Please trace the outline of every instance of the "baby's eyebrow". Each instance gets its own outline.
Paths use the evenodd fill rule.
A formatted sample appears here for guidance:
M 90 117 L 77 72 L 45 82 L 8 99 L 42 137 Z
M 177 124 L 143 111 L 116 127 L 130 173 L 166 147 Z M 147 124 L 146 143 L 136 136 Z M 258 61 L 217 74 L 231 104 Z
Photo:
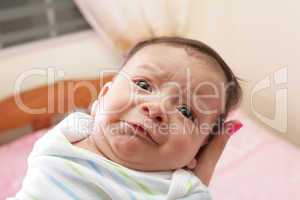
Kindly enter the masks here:
M 146 63 L 148 64 L 143 64 L 139 66 L 141 68 L 151 72 L 151 73 L 159 75 L 159 78 L 161 78 L 165 75 L 167 74 L 160 68 L 156 65 L 151 63 Z

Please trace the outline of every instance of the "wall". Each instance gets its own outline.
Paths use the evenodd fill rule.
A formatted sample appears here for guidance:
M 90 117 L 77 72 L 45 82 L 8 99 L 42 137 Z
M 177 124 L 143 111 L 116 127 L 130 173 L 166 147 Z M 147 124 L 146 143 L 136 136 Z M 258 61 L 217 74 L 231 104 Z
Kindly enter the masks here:
M 250 1 L 232 0 L 223 1 L 211 0 L 204 0 L 194 10 L 189 28 L 190 33 L 189 36 L 204 41 L 213 47 L 222 55 L 238 76 L 249 81 L 243 84 L 245 93 L 244 100 L 242 108 L 258 121 L 265 126 L 270 127 L 274 132 L 295 144 L 300 145 L 300 124 L 299 126 L 300 109 L 299 105 L 300 99 L 299 81 L 300 69 L 300 63 L 299 59 L 300 49 L 300 11 L 299 13 L 300 2 L 295 0 L 279 1 L 263 0 L 265 1 L 254 0 Z M 274 84 L 274 73 L 279 69 L 283 69 L 287 68 L 287 79 L 288 83 L 278 84 Z M 251 91 L 257 86 L 260 81 L 270 76 L 271 87 L 262 90 L 251 95 Z M 284 117 L 287 112 L 287 130 L 282 132 L 276 127 L 285 121 Z M 275 100 L 275 94 L 283 96 L 285 87 L 287 90 L 287 103 L 284 102 L 284 98 Z M 263 118 L 258 118 L 255 113 L 260 113 Z M 282 106 L 282 109 L 275 109 L 276 105 Z M 251 106 L 251 96 L 253 97 L 253 106 Z M 262 120 L 265 116 L 269 121 Z M 285 111 L 285 105 L 287 105 L 287 111 Z M 275 93 L 279 91 L 283 93 Z M 278 121 L 274 120 L 276 117 Z
M 26 71 L 34 69 L 42 70 L 50 67 L 64 71 L 64 76 L 66 79 L 77 78 L 83 78 L 96 77 L 99 75 L 99 71 L 104 68 L 117 68 L 120 61 L 116 53 L 110 51 L 106 48 L 92 31 L 86 31 L 73 34 L 71 34 L 53 39 L 46 40 L 28 44 L 4 50 L 0 50 L 0 64 L 1 70 L 0 89 L 0 100 L 12 94 L 14 90 L 16 80 Z M 39 85 L 43 85 L 47 83 L 47 79 L 46 75 L 42 76 L 35 75 L 34 78 L 29 78 L 25 80 L 22 89 L 28 89 Z

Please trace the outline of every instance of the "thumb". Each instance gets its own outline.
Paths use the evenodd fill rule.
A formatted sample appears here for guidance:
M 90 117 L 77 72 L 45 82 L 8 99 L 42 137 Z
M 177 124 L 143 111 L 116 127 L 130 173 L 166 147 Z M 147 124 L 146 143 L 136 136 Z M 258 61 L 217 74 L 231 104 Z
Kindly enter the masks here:
M 197 156 L 198 163 L 194 171 L 194 172 L 200 179 L 205 185 L 209 185 L 209 183 L 215 169 L 217 163 L 231 135 L 232 135 L 243 126 L 241 122 L 237 120 L 230 120 L 232 121 L 225 122 L 223 131 L 218 133 L 214 135 L 210 143 L 205 146 Z

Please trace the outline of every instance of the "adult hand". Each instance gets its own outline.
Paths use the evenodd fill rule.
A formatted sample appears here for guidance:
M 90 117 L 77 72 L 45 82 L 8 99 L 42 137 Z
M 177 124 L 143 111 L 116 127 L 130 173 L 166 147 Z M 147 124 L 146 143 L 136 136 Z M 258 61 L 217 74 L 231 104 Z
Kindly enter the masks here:
M 237 120 L 230 120 L 232 121 L 225 122 L 224 127 L 222 132 L 214 135 L 211 141 L 205 146 L 201 149 L 197 156 L 197 165 L 194 171 L 194 172 L 198 178 L 199 177 L 202 182 L 206 185 L 208 186 L 211 178 L 213 174 L 217 163 L 231 135 L 235 133 L 243 126 L 241 122 Z

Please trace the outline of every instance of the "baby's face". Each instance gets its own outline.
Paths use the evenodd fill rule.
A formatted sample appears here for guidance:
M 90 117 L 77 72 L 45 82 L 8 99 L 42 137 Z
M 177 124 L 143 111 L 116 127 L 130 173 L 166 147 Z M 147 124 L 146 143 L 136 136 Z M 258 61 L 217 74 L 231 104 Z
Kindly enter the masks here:
M 127 167 L 139 170 L 167 170 L 180 168 L 188 166 L 192 169 L 195 164 L 195 156 L 201 146 L 205 144 L 210 128 L 220 113 L 221 105 L 221 100 L 218 92 L 225 79 L 222 71 L 213 60 L 206 56 L 196 52 L 187 53 L 186 49 L 160 44 L 145 47 L 137 52 L 127 63 L 112 83 L 101 100 L 95 115 L 95 125 L 101 128 L 91 136 L 102 153 L 110 159 Z

